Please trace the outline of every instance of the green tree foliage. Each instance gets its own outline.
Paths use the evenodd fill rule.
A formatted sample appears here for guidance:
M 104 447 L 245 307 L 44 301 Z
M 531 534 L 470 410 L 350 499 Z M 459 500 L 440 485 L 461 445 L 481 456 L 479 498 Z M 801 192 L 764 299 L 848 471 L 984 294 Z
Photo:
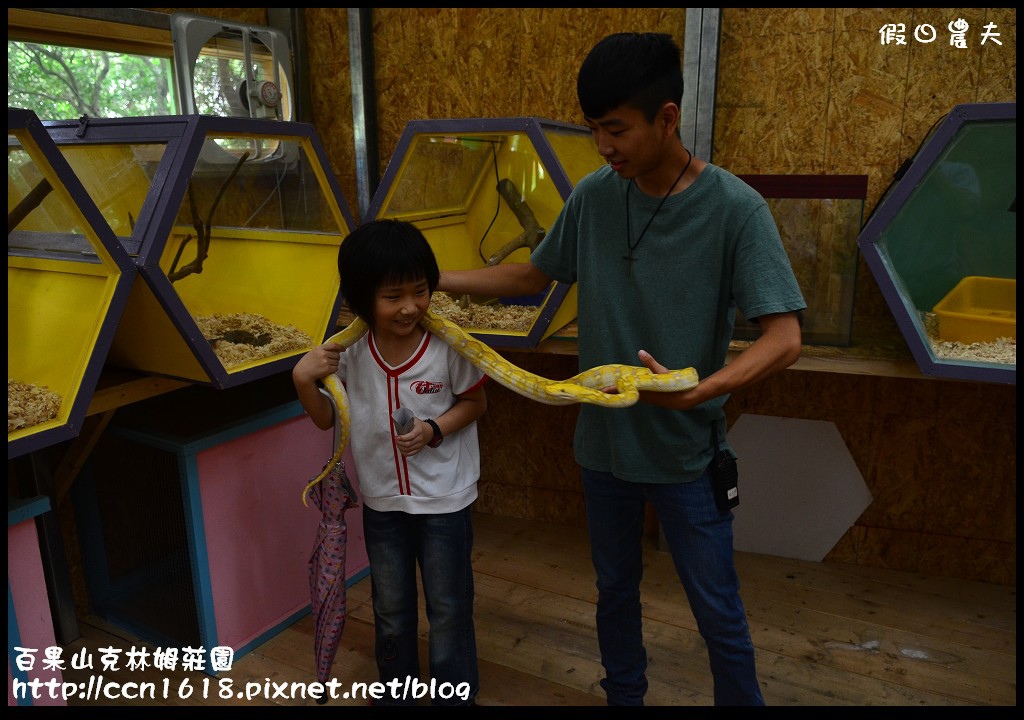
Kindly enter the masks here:
M 8 41 L 8 106 L 33 110 L 40 118 L 49 120 L 76 119 L 86 114 L 98 118 L 167 115 L 177 113 L 172 91 L 173 87 L 171 61 L 167 58 L 126 54 L 79 48 Z

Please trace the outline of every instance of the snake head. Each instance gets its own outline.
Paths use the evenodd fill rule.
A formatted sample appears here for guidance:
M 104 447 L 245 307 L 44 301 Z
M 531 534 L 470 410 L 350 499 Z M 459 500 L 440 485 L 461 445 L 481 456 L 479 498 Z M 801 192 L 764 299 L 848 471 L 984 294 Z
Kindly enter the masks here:
M 552 383 L 544 389 L 545 394 L 553 398 L 570 401 L 578 399 L 579 386 L 569 383 Z

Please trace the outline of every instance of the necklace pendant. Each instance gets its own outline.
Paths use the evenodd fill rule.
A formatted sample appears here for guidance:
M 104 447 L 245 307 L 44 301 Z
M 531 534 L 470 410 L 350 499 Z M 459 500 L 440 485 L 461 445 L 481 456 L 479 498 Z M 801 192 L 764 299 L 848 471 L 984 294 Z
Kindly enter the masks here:
M 627 262 L 627 277 L 631 277 L 631 270 L 634 259 L 635 259 L 631 250 L 629 254 L 621 257 Z
M 621 258 L 627 261 L 627 277 L 631 277 L 631 270 L 634 259 L 633 252 L 638 246 L 657 215 L 675 187 L 683 177 L 690 166 L 693 159 L 692 153 L 687 149 L 687 161 L 682 170 L 668 189 L 634 242 L 630 240 L 630 214 L 629 191 L 633 184 L 632 177 L 627 184 L 625 195 L 625 213 L 626 243 L 629 254 Z

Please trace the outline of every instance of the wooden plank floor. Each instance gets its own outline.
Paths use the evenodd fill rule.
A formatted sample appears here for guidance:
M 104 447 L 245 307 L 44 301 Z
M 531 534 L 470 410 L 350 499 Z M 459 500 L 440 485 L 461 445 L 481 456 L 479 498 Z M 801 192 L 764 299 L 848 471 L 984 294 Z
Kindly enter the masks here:
M 738 552 L 737 562 L 757 656 L 759 676 L 766 702 L 774 706 L 995 706 L 1011 708 L 1016 706 L 1016 588 L 846 565 L 824 564 Z M 480 706 L 579 706 L 604 704 L 593 616 L 596 595 L 585 530 L 478 514 L 475 518 L 476 619 L 481 675 Z M 666 553 L 657 550 L 652 542 L 646 554 L 643 587 L 645 640 L 649 656 L 649 705 L 711 705 L 712 689 L 704 646 Z M 69 705 L 316 705 L 312 699 L 275 698 L 260 690 L 251 700 L 217 698 L 218 681 L 230 678 L 236 691 L 249 683 L 309 683 L 314 673 L 311 619 L 308 615 L 236 661 L 231 671 L 214 678 L 178 671 L 131 673 L 131 680 L 170 681 L 170 697 L 151 700 L 69 701 Z M 368 579 L 354 584 L 348 591 L 349 616 L 333 671 L 344 689 L 352 682 L 374 682 L 372 614 Z M 145 644 L 93 618 L 82 619 L 83 637 L 65 649 L 65 656 L 84 648 L 96 655 L 99 648 Z M 65 681 L 87 682 L 89 672 L 66 670 Z M 185 681 L 198 691 L 183 699 L 172 690 Z M 421 620 L 421 654 L 426 668 L 426 617 Z M 328 705 L 366 705 L 361 697 L 333 701 Z M 204 679 L 210 682 L 209 698 L 198 697 Z M 130 679 L 124 670 L 107 678 Z

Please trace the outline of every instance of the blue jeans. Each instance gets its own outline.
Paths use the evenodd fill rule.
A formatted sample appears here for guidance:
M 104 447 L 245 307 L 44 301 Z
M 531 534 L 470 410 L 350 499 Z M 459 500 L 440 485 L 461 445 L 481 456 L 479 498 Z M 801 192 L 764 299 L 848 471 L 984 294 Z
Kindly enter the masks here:
M 430 676 L 437 684 L 448 683 L 458 689 L 457 694 L 447 693 L 447 700 L 438 695 L 432 698 L 433 704 L 462 704 L 468 683 L 468 701 L 475 699 L 479 686 L 477 651 L 473 614 L 474 590 L 471 556 L 473 541 L 471 506 L 454 513 L 417 515 L 401 512 L 378 512 L 363 506 L 363 528 L 370 569 L 375 628 L 376 659 L 381 683 L 397 678 L 400 689 L 408 678 L 419 680 L 417 564 L 420 571 L 429 629 L 429 652 Z M 417 704 L 413 698 L 394 698 L 388 693 L 375 704 Z
M 601 682 L 609 705 L 642 705 L 648 684 L 646 678 L 647 656 L 643 643 L 640 586 L 643 571 L 642 544 L 645 503 L 650 500 L 656 512 L 700 633 L 707 647 L 714 684 L 714 705 L 764 705 L 755 672 L 755 658 L 733 558 L 732 513 L 720 514 L 715 506 L 709 471 L 692 483 L 658 484 L 625 482 L 608 473 L 582 470 L 593 564 L 596 570 L 598 594 L 596 622 L 600 652 L 606 676 Z

